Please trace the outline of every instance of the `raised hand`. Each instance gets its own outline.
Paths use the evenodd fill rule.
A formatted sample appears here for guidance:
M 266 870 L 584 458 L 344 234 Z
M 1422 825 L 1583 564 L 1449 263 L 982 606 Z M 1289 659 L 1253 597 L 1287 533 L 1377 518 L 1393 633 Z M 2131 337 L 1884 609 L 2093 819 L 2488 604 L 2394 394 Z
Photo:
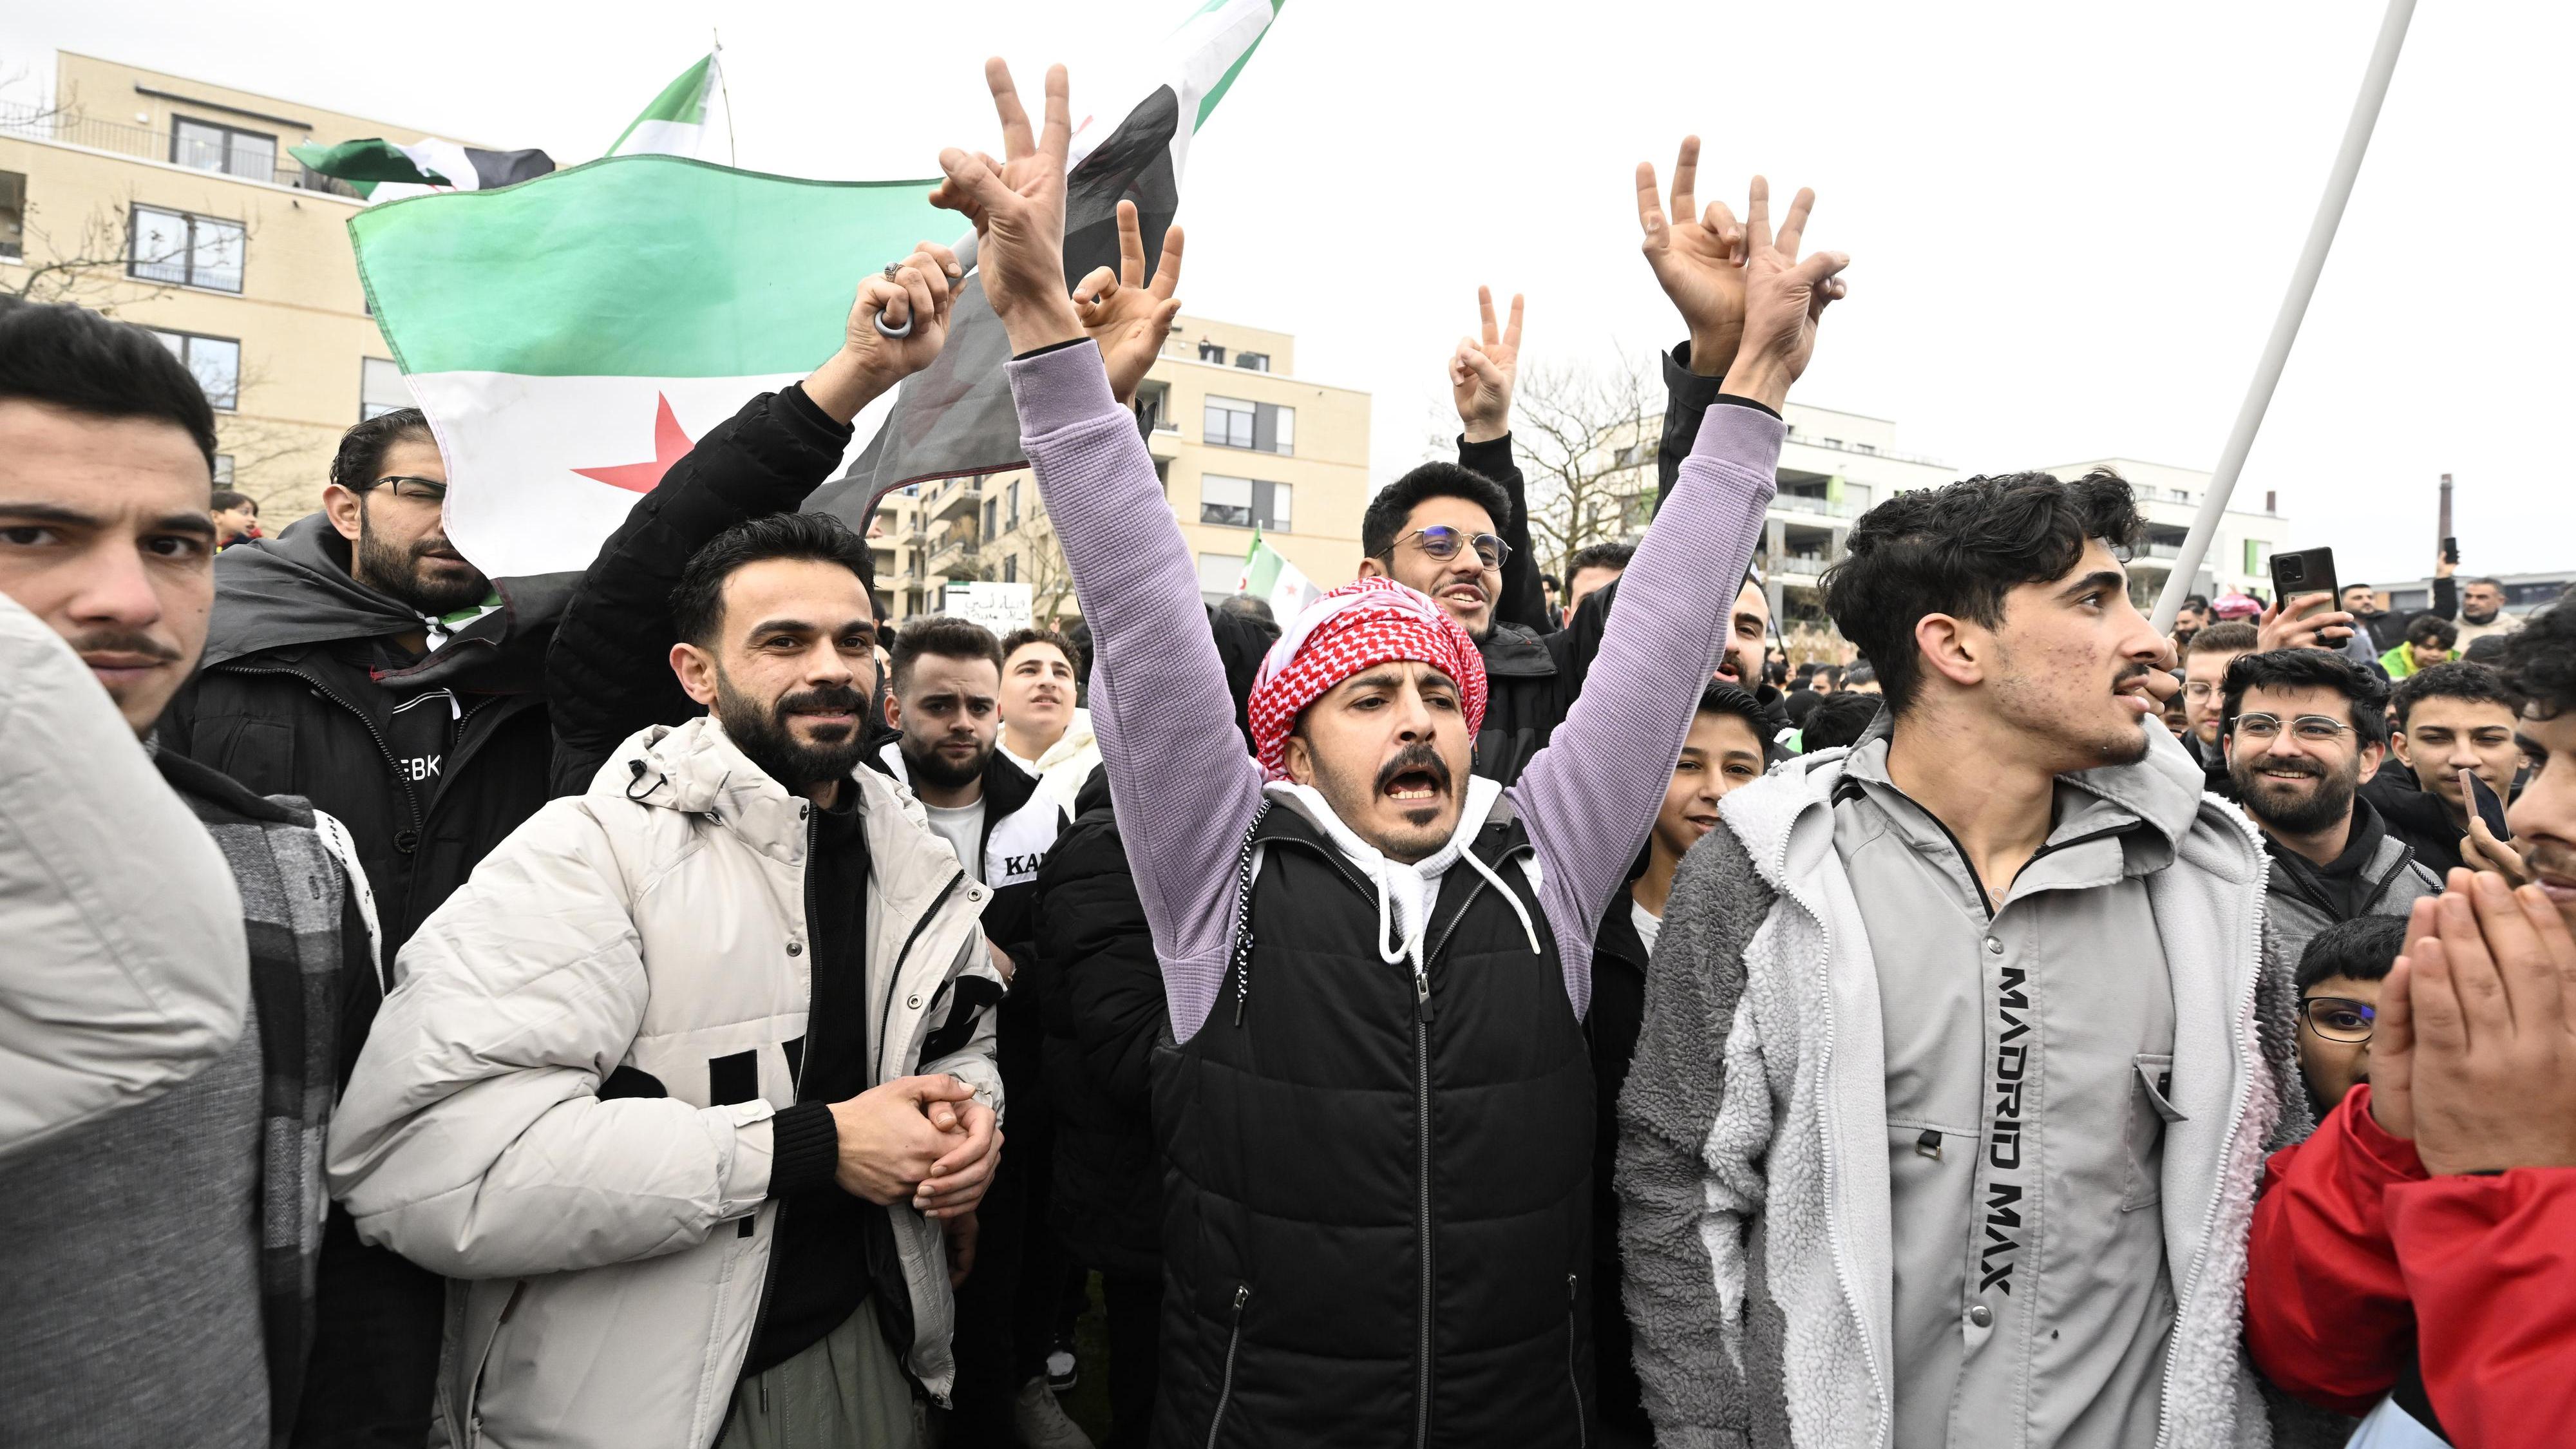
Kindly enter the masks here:
M 932 204 L 967 215 L 978 235 L 978 269 L 988 301 L 1004 324 L 1015 354 L 1076 339 L 1084 333 L 1063 281 L 1063 236 L 1066 201 L 1066 159 L 1070 141 L 1069 84 L 1064 66 L 1051 67 L 1047 73 L 1044 130 L 1034 133 L 1005 63 L 996 57 L 986 62 L 986 77 L 1003 131 L 1004 159 L 950 147 L 939 155 L 945 178 L 930 194 Z
M 1696 207 L 1695 180 L 1701 141 L 1694 135 L 1682 141 L 1673 176 L 1670 223 L 1658 194 L 1656 170 L 1651 162 L 1640 162 L 1636 174 L 1638 213 L 1643 235 L 1642 250 L 1660 285 L 1681 313 L 1690 333 L 1690 368 L 1696 374 L 1722 377 L 1736 356 L 1744 328 L 1746 247 L 1743 227 L 1723 200 L 1711 202 L 1703 216 Z M 1793 237 L 1802 230 L 1813 193 L 1801 191 L 1784 232 Z
M 803 383 L 810 401 L 838 421 L 847 423 L 871 400 L 937 358 L 945 340 L 961 268 L 949 248 L 923 240 L 910 257 L 890 269 L 892 275 L 872 275 L 860 282 L 842 350 Z M 909 332 L 901 338 L 889 337 L 878 324 L 881 318 L 886 329 Z
M 2333 596 L 2322 592 L 2276 600 L 2257 618 L 2259 652 L 2293 648 L 2309 648 L 2332 651 L 2340 650 L 2351 635 L 2352 614 L 2339 609 Z
M 1847 294 L 1839 273 L 1850 263 L 1847 254 L 1817 251 L 1802 258 L 1796 252 L 1813 193 L 1801 190 L 1776 238 L 1771 227 L 1767 181 L 1758 175 L 1752 180 L 1746 230 L 1745 322 L 1741 345 L 1722 385 L 1727 393 L 1757 400 L 1776 410 L 1785 400 L 1789 384 L 1802 374 L 1812 355 L 1818 321 L 1827 305 Z
M 1181 304 L 1174 296 L 1182 265 L 1184 234 L 1178 225 L 1165 229 L 1160 260 L 1150 284 L 1146 280 L 1143 243 L 1138 211 L 1132 201 L 1120 200 L 1116 209 L 1121 264 L 1115 274 L 1106 266 L 1093 269 L 1072 291 L 1078 322 L 1100 347 L 1114 395 L 1122 406 L 1132 406 L 1137 389 L 1162 349 Z
M 1523 296 L 1513 295 L 1508 322 L 1498 330 L 1491 288 L 1480 286 L 1481 340 L 1462 338 L 1449 364 L 1449 375 L 1465 438 L 1472 443 L 1490 442 L 1508 435 L 1512 396 L 1516 381 L 1524 307 Z

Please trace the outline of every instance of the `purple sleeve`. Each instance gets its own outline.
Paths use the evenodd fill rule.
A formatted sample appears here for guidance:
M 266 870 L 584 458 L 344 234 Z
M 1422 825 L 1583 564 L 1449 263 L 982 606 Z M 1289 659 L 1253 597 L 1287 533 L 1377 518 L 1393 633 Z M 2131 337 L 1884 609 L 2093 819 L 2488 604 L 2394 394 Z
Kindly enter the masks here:
M 1709 408 L 1691 453 L 1622 578 L 1603 641 L 1570 713 L 1509 792 L 1533 839 L 1542 870 L 1541 900 L 1558 938 L 1569 995 L 1579 1016 L 1589 1010 L 1593 928 L 1653 826 L 1701 692 L 1709 681 L 1770 499 L 1785 423 L 1762 409 L 1722 403 Z
M 1209 628 L 1196 569 L 1132 415 L 1115 403 L 1095 344 L 1085 341 L 1010 363 L 1009 374 L 1026 452 L 1092 634 L 1091 708 L 1119 827 L 1161 965 L 1176 1040 L 1189 1040 L 1211 1012 L 1227 962 L 1239 875 L 1232 866 L 1261 796 L 1260 770 L 1243 750 L 1222 666 Z

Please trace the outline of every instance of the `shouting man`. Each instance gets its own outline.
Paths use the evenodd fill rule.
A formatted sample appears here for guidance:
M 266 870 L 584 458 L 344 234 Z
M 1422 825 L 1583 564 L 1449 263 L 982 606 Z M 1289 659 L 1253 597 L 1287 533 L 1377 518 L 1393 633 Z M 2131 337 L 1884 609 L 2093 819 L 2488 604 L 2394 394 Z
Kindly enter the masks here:
M 1250 702 L 1258 766 L 1239 751 L 1221 660 L 1204 630 L 1195 569 L 1147 453 L 1062 294 L 1064 158 L 1071 125 L 1063 72 L 1050 72 L 1042 140 L 998 60 L 987 68 L 1004 127 L 1004 162 L 950 149 L 937 201 L 967 213 L 977 229 L 987 292 L 1010 337 L 1022 436 L 1095 638 L 1093 698 L 1115 810 L 1164 974 L 1175 1046 L 1157 1058 L 1154 1115 L 1169 1174 L 1160 1442 L 1575 1445 L 1586 1439 L 1591 1073 L 1580 1026 L 1589 1001 L 1589 931 L 1645 840 L 1725 628 L 1728 602 L 1704 581 L 1740 578 L 1772 486 L 1781 400 L 1806 359 L 1843 258 L 1774 245 L 1757 201 L 1747 335 L 1723 403 L 1621 586 L 1629 596 L 1600 647 L 1597 682 L 1509 788 L 1470 772 L 1488 688 L 1473 638 L 1447 609 L 1397 580 L 1370 577 L 1334 591 L 1293 621 L 1265 661 Z

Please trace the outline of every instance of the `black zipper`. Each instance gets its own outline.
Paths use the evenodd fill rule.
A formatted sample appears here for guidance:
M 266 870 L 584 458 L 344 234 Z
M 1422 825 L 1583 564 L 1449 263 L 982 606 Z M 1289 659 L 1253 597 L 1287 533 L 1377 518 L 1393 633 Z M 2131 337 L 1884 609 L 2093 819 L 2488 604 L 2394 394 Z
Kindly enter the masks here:
M 1420 1269 L 1419 1338 L 1416 1441 L 1417 1449 L 1427 1447 L 1432 1387 L 1434 1287 L 1433 1236 L 1431 1216 L 1431 1107 L 1428 1072 L 1429 1026 L 1433 1016 L 1426 965 L 1417 962 L 1414 973 L 1417 1119 L 1418 1258 Z
M 1232 1301 L 1230 1332 L 1224 1361 L 1219 1397 L 1216 1404 L 1206 1442 L 1207 1449 L 1215 1449 L 1229 1406 L 1242 1327 L 1242 1318 L 1249 1294 L 1249 1284 L 1239 1284 Z
M 947 898 L 966 877 L 962 870 L 952 875 L 917 921 L 900 948 L 891 968 L 884 1002 L 879 1017 L 879 1034 L 873 1075 L 882 1076 L 894 995 L 899 986 L 905 958 L 944 904 Z
M 810 800 L 802 808 L 806 824 L 803 889 L 808 938 L 808 1022 L 805 1036 L 809 1049 L 803 1053 L 791 1084 L 791 1104 L 800 1099 L 803 1068 L 815 1059 L 815 972 L 820 955 L 812 949 L 813 893 L 813 854 L 820 827 Z M 776 1246 L 787 1203 L 782 1197 L 772 1213 L 772 1248 L 765 1266 L 763 1283 L 748 1345 L 757 1348 L 772 1300 L 781 1259 Z
M 402 773 L 399 761 L 379 730 L 365 712 L 338 694 L 320 679 L 296 669 L 249 667 L 234 664 L 220 667 L 232 673 L 289 677 L 304 683 L 316 694 L 346 711 L 359 720 L 377 746 L 390 775 L 401 791 L 416 837 L 424 830 L 425 820 L 415 791 Z
M 1577 1349 L 1577 1315 L 1579 1304 L 1578 1274 L 1569 1274 L 1567 1278 L 1569 1297 L 1567 1355 L 1569 1382 L 1575 1401 L 1577 1412 L 1578 1449 L 1588 1449 L 1587 1414 L 1580 1382 Z

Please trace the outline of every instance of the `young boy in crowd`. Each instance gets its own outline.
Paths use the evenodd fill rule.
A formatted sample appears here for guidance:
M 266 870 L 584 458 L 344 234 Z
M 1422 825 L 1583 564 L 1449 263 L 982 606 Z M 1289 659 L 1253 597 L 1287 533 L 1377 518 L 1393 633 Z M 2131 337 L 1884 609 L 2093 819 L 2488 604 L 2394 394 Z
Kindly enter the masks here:
M 2309 941 L 2296 965 L 2299 1028 L 2297 1040 L 2300 1067 L 2318 1118 L 2333 1109 L 2356 1085 L 2369 1080 L 2370 1048 L 2381 986 L 2404 945 L 2405 917 L 2368 916 L 2330 925 Z

